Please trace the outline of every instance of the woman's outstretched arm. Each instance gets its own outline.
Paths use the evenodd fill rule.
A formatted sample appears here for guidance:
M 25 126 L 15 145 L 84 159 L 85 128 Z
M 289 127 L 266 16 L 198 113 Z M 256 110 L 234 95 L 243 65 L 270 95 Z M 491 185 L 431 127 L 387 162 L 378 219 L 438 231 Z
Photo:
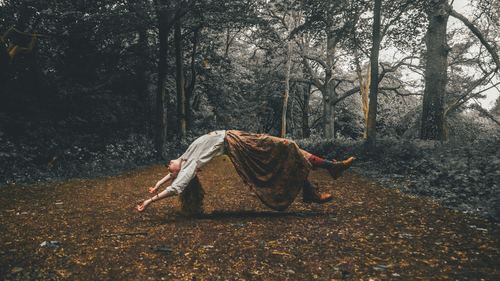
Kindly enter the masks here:
M 149 187 L 148 191 L 150 192 L 148 193 L 155 193 L 160 186 L 166 182 L 172 179 L 173 177 L 171 173 L 168 173 L 167 175 L 156 183 L 154 187 Z
M 141 212 L 145 210 L 148 205 L 153 202 L 169 197 L 176 195 L 177 195 L 177 191 L 174 189 L 170 188 L 166 188 L 165 190 L 148 199 L 144 200 L 141 204 L 137 205 L 136 209 Z

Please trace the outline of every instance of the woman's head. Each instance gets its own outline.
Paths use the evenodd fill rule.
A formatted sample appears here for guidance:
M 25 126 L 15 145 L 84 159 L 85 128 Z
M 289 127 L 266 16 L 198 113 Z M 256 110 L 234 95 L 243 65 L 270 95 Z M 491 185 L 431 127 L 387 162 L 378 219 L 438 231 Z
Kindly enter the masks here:
M 170 161 L 167 166 L 169 171 L 173 176 L 177 176 L 177 175 L 181 169 L 182 162 L 181 159 L 175 159 Z

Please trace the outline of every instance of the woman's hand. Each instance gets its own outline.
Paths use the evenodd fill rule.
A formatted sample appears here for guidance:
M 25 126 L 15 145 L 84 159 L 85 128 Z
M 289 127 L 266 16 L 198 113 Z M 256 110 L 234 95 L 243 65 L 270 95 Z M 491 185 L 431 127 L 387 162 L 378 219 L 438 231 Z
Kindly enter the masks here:
M 145 201 L 141 203 L 136 206 L 137 211 L 142 212 L 144 211 L 148 204 L 147 205 Z
M 148 193 L 156 193 L 156 192 L 158 188 L 159 187 L 149 187 L 148 191 L 150 192 Z

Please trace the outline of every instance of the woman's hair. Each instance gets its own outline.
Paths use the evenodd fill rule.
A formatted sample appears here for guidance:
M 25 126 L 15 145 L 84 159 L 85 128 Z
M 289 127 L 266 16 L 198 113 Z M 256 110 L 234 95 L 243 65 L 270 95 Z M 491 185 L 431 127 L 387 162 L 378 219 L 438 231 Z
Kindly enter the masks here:
M 181 214 L 188 216 L 195 216 L 203 214 L 203 202 L 205 191 L 204 191 L 198 178 L 198 176 L 195 176 L 188 185 L 179 196 L 181 207 Z

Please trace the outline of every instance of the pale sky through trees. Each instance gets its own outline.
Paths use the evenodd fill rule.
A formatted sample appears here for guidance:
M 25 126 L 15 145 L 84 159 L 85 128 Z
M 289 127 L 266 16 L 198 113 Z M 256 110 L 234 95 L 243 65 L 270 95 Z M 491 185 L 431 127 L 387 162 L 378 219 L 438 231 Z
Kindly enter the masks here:
M 486 98 L 484 99 L 478 100 L 485 109 L 491 109 L 494 105 L 497 98 L 499 97 L 500 93 L 499 87 L 493 88 L 485 92 Z M 470 0 L 455 0 L 453 3 L 453 8 L 458 12 L 468 17 L 470 14 L 471 7 L 469 6 Z M 449 28 L 457 28 L 466 29 L 465 25 L 454 18 L 450 16 L 449 21 Z M 492 81 L 492 83 L 498 82 L 498 74 Z M 491 38 L 488 39 L 491 40 Z
M 491 109 L 494 105 L 496 100 L 500 95 L 500 86 L 495 88 L 490 89 L 484 93 L 486 98 L 478 100 L 485 109 Z M 454 0 L 450 0 L 451 3 L 453 1 L 453 8 L 458 12 L 466 16 L 470 16 L 470 11 L 471 9 L 470 4 L 471 0 Z M 458 28 L 461 29 L 467 29 L 463 23 L 450 16 L 449 21 L 448 29 L 450 30 Z M 392 55 L 394 50 L 382 50 L 382 56 L 384 56 L 384 53 Z M 495 83 L 499 82 L 498 75 L 490 83 Z M 4 4 L 4 0 L 0 0 L 0 6 Z
M 491 109 L 494 105 L 496 100 L 500 94 L 500 87 L 496 87 L 488 90 L 483 93 L 486 97 L 483 99 L 476 100 L 486 109 Z M 455 0 L 453 3 L 453 8 L 458 12 L 468 17 L 470 16 L 470 11 L 471 9 L 469 3 L 472 1 L 468 0 Z M 454 29 L 460 29 L 464 30 L 468 29 L 463 23 L 453 17 L 449 17 L 448 24 L 448 32 Z M 381 57 L 385 57 L 386 59 L 390 60 L 398 50 L 393 48 L 388 48 L 390 49 L 381 50 Z M 418 76 L 411 72 L 406 72 L 408 78 L 413 79 L 417 79 Z M 493 83 L 499 83 L 498 74 L 492 79 L 491 83 L 487 87 L 491 87 Z M 422 87 L 419 91 L 423 91 L 423 83 Z M 477 89 L 473 92 L 477 92 L 481 90 Z M 492 40 L 489 37 L 488 40 Z M 473 102 L 474 100 L 468 101 Z

